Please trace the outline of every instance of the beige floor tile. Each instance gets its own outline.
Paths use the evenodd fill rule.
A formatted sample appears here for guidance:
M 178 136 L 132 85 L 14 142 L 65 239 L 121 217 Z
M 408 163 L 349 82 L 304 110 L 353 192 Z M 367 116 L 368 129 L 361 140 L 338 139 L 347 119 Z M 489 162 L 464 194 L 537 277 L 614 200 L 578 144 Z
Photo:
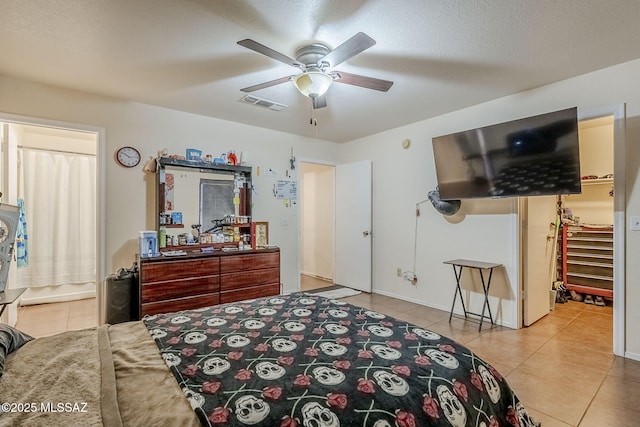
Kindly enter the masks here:
M 37 323 L 45 322 L 66 324 L 69 316 L 69 306 L 65 303 L 58 303 L 65 305 L 49 304 L 43 304 L 26 307 L 19 315 L 19 320 L 22 319 L 23 321 Z
M 529 407 L 572 426 L 577 426 L 584 413 L 585 413 L 594 395 L 587 395 L 577 392 L 571 387 L 567 383 L 570 379 L 559 384 L 551 381 L 543 377 L 533 376 L 529 373 L 519 368 L 509 374 L 506 378 L 509 384 L 514 391 L 518 398 L 524 402 L 525 407 Z
M 76 330 L 89 328 L 97 326 L 97 320 L 95 316 L 82 316 L 70 317 L 67 326 L 67 330 Z
M 576 427 L 571 425 L 538 411 L 525 403 L 527 402 L 523 402 L 523 403 L 529 414 L 536 422 L 540 422 L 543 427 Z
M 532 325 L 518 330 L 525 334 L 537 334 L 550 337 L 567 327 L 575 318 L 580 313 L 575 313 L 575 315 L 569 316 L 564 316 L 556 312 L 551 312 L 550 314 L 539 320 Z
M 57 313 L 64 312 L 68 313 L 71 306 L 71 302 L 63 302 L 59 303 L 52 303 L 46 304 L 28 305 L 23 307 L 22 313 L 28 314 L 32 316 L 44 316 L 42 317 L 53 315 Z
M 35 321 L 24 320 L 18 319 L 16 326 L 17 329 L 36 338 L 47 336 L 63 332 L 67 330 L 67 321 L 60 322 L 46 321 L 47 320 L 34 322 Z
M 626 427 L 638 427 L 640 420 L 640 412 L 627 407 L 609 403 L 597 398 L 594 401 L 589 407 L 578 427 L 601 427 L 605 426 Z
M 550 361 L 546 355 L 540 353 L 536 353 L 528 359 L 517 368 L 517 372 L 532 378 L 536 377 L 545 380 L 550 384 L 560 384 L 563 388 L 572 390 L 576 393 L 580 393 L 591 396 L 595 395 L 604 380 L 607 372 L 593 367 L 590 368 L 573 364 L 570 360 L 560 359 Z
M 630 381 L 640 382 L 640 361 L 637 361 L 620 357 L 615 357 L 615 358 L 608 373 L 609 375 L 617 377 L 622 377 Z
M 95 298 L 81 300 L 57 303 L 44 304 L 24 306 L 19 309 L 16 327 L 21 330 L 35 337 L 41 337 L 60 333 L 68 330 L 81 329 L 92 327 L 97 325 L 97 304 Z
M 615 376 L 607 375 L 597 394 L 595 401 L 602 404 L 607 404 L 620 409 L 640 412 L 640 387 L 637 381 L 627 379 Z
M 300 275 L 300 286 L 301 291 L 306 291 L 318 289 L 326 287 L 333 286 L 333 282 L 331 281 L 304 274 Z
M 90 298 L 86 299 L 78 300 L 70 302 L 70 317 L 75 317 L 89 315 L 95 315 L 98 309 L 97 302 L 96 298 Z
M 449 313 L 444 311 L 422 306 L 418 306 L 416 307 L 412 307 L 402 313 L 403 319 L 413 322 L 411 319 L 419 319 L 424 323 L 429 322 L 434 323 L 446 320 L 448 321 Z
M 465 321 L 464 319 L 460 319 L 454 316 L 451 322 L 444 320 L 433 324 L 429 326 L 429 329 L 437 333 L 448 337 L 460 343 L 464 344 L 478 337 L 482 333 L 478 331 L 479 325 L 473 321 Z M 489 326 L 482 330 L 486 332 L 489 328 Z
M 482 344 L 476 339 L 464 344 L 485 361 L 495 367 L 504 376 L 506 376 L 523 363 L 530 357 L 530 353 L 511 347 L 493 344 Z M 505 354 L 509 354 L 509 357 L 505 357 Z

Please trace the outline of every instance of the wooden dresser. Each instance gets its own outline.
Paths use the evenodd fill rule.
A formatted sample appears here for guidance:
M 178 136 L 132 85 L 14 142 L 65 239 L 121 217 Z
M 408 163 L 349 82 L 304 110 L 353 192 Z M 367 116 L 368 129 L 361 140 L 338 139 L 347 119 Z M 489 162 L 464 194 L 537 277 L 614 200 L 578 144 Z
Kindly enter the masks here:
M 278 248 L 270 248 L 237 252 L 217 252 L 210 254 L 196 253 L 178 257 L 161 257 L 139 260 L 140 316 L 191 309 L 272 295 L 280 294 L 280 252 Z

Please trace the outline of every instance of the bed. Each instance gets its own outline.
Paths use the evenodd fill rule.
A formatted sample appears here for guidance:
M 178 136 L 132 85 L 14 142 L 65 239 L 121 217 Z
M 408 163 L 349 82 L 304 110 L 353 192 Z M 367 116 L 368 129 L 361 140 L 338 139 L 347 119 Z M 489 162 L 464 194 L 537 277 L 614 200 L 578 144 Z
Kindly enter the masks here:
M 328 427 L 347 426 L 396 427 L 413 426 L 535 426 L 533 421 L 499 372 L 465 347 L 445 337 L 371 310 L 310 294 L 297 293 L 146 317 L 141 321 L 70 332 L 33 340 L 8 356 L 0 385 L 4 413 L 0 413 L 0 425 L 211 426 Z

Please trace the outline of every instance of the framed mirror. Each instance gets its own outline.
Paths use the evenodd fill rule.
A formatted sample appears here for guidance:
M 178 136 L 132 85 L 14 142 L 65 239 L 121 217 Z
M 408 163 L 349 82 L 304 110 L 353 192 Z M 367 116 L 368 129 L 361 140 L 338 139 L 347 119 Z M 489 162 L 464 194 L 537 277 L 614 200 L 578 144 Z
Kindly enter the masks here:
M 250 216 L 251 167 L 208 163 L 165 158 L 158 159 L 157 178 L 157 228 L 160 233 L 160 227 L 166 227 L 168 234 L 192 233 L 192 226 L 200 226 L 200 231 L 205 232 L 221 222 L 224 218 L 232 215 L 239 216 Z

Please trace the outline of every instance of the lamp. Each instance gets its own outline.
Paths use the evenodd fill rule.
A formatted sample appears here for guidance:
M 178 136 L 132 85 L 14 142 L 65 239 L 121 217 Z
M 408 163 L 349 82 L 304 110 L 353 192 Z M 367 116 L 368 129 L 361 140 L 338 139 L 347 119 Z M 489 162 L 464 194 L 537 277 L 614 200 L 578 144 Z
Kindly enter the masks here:
M 320 97 L 326 92 L 333 82 L 333 78 L 329 75 L 320 71 L 308 71 L 299 75 L 293 80 L 296 87 L 303 95 L 313 99 Z

